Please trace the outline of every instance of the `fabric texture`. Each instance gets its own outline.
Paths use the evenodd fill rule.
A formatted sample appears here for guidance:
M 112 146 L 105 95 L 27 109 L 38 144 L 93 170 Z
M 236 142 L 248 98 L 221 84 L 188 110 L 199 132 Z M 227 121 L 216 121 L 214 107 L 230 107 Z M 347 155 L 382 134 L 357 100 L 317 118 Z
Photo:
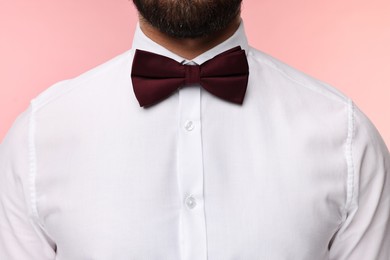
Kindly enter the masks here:
M 131 49 L 77 77 L 56 83 L 32 99 L 28 108 L 18 116 L 0 146 L 0 259 L 11 260 L 227 260 L 386 260 L 390 259 L 390 157 L 388 149 L 374 125 L 352 100 L 332 86 L 308 75 L 265 53 L 248 45 L 243 22 L 235 34 L 222 43 L 192 60 L 186 60 L 152 41 L 137 27 Z M 163 101 L 145 109 L 140 106 L 133 90 L 130 74 L 135 50 L 144 50 L 168 57 L 182 64 L 198 65 L 238 45 L 245 51 L 249 67 L 249 77 L 244 102 L 238 105 L 221 99 L 197 85 L 178 89 Z

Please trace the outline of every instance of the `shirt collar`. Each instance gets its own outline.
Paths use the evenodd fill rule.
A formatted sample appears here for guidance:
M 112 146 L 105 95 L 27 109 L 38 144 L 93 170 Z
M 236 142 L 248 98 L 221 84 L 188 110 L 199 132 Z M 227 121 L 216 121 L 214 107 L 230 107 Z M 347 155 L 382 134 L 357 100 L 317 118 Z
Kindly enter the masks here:
M 139 23 L 137 23 L 133 39 L 132 48 L 133 50 L 138 49 L 147 51 L 151 52 L 168 57 L 175 60 L 180 63 L 191 63 L 193 62 L 199 65 L 219 54 L 225 51 L 234 47 L 239 46 L 248 54 L 248 43 L 244 27 L 243 21 L 241 20 L 239 27 L 233 35 L 223 42 L 203 53 L 191 60 L 188 60 L 174 53 L 162 46 L 152 40 L 141 31 Z

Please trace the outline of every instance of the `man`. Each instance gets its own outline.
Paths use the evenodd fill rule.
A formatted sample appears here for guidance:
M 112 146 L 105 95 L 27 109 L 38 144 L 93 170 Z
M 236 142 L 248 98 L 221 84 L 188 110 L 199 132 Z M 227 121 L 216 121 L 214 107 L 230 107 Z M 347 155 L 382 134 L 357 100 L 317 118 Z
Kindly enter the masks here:
M 240 12 L 241 0 L 133 0 L 141 16 L 134 37 L 132 49 L 77 77 L 53 85 L 31 101 L 30 105 L 15 121 L 1 145 L 0 154 L 0 222 L 0 259 L 67 260 L 103 259 L 144 260 L 264 260 L 314 260 L 337 259 L 390 260 L 390 159 L 389 152 L 376 128 L 351 99 L 325 83 L 311 77 L 248 45 Z

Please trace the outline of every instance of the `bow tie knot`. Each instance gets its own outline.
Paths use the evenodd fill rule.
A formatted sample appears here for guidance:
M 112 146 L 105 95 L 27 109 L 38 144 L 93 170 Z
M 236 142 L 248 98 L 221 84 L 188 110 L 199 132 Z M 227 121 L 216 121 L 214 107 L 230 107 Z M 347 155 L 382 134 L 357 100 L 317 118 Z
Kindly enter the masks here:
M 157 54 L 141 50 L 136 50 L 133 61 L 131 76 L 135 95 L 141 107 L 150 106 L 166 98 L 185 85 L 189 85 L 198 84 L 213 95 L 227 101 L 242 105 L 247 86 L 249 73 L 249 68 L 245 52 L 238 46 L 217 55 L 200 65 L 184 65 L 170 58 Z
M 184 65 L 185 69 L 185 84 L 188 85 L 195 84 L 199 84 L 201 81 L 201 73 L 200 66 L 198 65 Z

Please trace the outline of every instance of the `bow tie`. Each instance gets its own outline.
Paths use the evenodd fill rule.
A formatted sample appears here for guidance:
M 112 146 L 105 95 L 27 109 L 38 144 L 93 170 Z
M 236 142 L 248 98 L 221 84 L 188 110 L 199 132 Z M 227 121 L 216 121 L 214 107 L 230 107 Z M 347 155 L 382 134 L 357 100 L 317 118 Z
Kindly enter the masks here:
M 131 74 L 134 92 L 141 107 L 144 106 L 150 106 L 165 99 L 172 94 L 178 89 L 184 86 L 198 84 L 212 94 L 227 101 L 239 104 L 243 103 L 248 81 L 249 69 L 245 52 L 239 45 L 218 55 L 200 65 L 184 65 L 170 58 L 153 53 L 137 49 L 134 56 Z

